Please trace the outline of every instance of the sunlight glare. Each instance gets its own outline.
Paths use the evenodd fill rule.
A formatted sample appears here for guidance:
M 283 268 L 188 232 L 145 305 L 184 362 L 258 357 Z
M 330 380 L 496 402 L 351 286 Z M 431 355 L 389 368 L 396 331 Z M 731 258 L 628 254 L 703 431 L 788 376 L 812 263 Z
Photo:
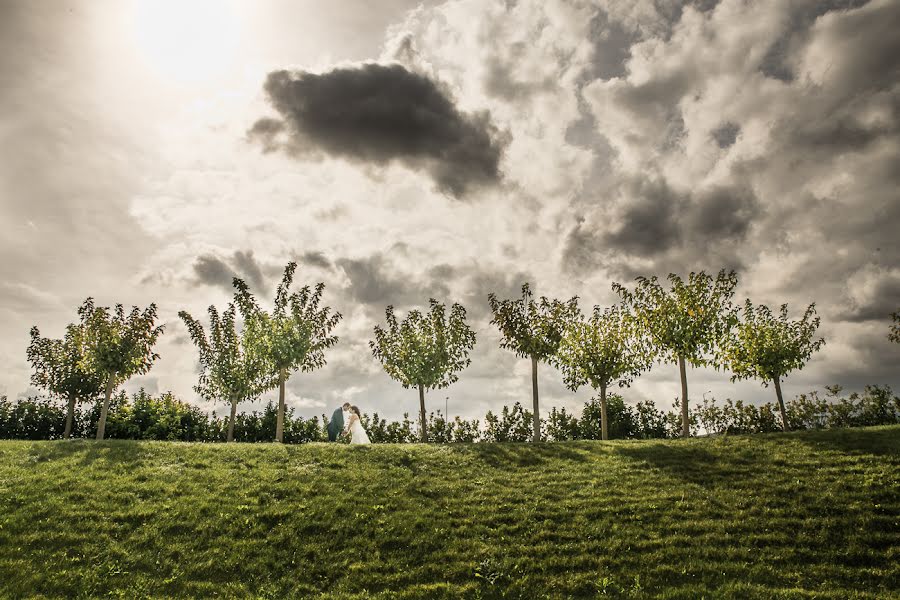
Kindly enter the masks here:
M 227 0 L 136 0 L 132 16 L 134 28 L 134 39 L 140 54 L 146 62 L 162 79 L 178 84 L 203 83 L 223 76 L 233 64 L 237 55 L 241 28 L 234 2 Z

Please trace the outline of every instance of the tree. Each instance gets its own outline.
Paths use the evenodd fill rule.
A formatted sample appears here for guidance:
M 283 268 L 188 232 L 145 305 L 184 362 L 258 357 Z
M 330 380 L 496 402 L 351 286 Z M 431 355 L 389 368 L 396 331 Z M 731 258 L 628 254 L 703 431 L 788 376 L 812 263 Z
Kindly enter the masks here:
M 715 279 L 703 272 L 690 274 L 687 283 L 674 273 L 667 276 L 672 288 L 664 290 L 655 276 L 651 278 L 638 277 L 635 289 L 630 291 L 618 283 L 613 283 L 613 288 L 629 308 L 658 351 L 660 361 L 678 363 L 681 380 L 681 408 L 682 436 L 689 437 L 690 431 L 686 361 L 696 367 L 708 365 L 718 368 L 720 362 L 718 355 L 721 342 L 727 335 L 735 320 L 731 302 L 737 282 L 736 273 L 721 270 Z
M 272 377 L 268 389 L 277 384 L 279 391 L 275 438 L 277 442 L 283 442 L 285 407 L 285 387 L 291 372 L 298 370 L 309 372 L 326 365 L 324 351 L 337 343 L 338 337 L 330 333 L 343 317 L 339 312 L 332 313 L 330 307 L 319 308 L 325 287 L 325 283 L 318 283 L 313 291 L 306 285 L 298 292 L 288 294 L 297 264 L 291 261 L 285 268 L 281 283 L 277 287 L 273 313 L 269 314 L 260 308 L 245 282 L 235 277 L 232 283 L 236 289 L 235 300 L 244 320 L 244 339 L 248 344 L 245 351 L 266 362 Z
M 179 311 L 179 317 L 185 322 L 192 340 L 199 350 L 200 372 L 195 391 L 208 401 L 227 401 L 230 405 L 230 414 L 226 442 L 233 442 L 236 411 L 239 402 L 254 400 L 264 391 L 275 386 L 274 378 L 262 357 L 248 351 L 248 347 L 256 347 L 244 336 L 237 333 L 235 323 L 235 305 L 230 303 L 220 318 L 215 306 L 208 307 L 210 322 L 210 335 L 208 339 L 201 324 L 185 311 Z
M 765 304 L 755 307 L 749 299 L 745 303 L 742 318 L 724 344 L 723 352 L 725 365 L 733 372 L 732 380 L 758 378 L 764 386 L 774 383 L 781 419 L 782 430 L 789 430 L 788 419 L 781 389 L 781 380 L 792 371 L 802 369 L 813 353 L 819 350 L 826 343 L 822 338 L 814 339 L 820 320 L 815 311 L 815 304 L 811 304 L 805 311 L 801 319 L 789 321 L 787 304 L 782 304 L 777 318 Z
M 497 325 L 502 335 L 500 347 L 511 350 L 521 358 L 530 358 L 532 367 L 533 413 L 533 441 L 538 442 L 541 438 L 537 368 L 539 361 L 548 361 L 556 354 L 567 323 L 578 315 L 577 296 L 564 303 L 555 299 L 551 300 L 543 296 L 535 303 L 528 282 L 522 286 L 522 298 L 517 300 L 505 299 L 499 302 L 493 293 L 489 294 L 489 300 L 493 316 L 491 323 Z
M 623 387 L 629 386 L 634 378 L 651 366 L 654 358 L 652 351 L 629 313 L 620 306 L 614 306 L 601 310 L 599 306 L 595 306 L 590 320 L 575 319 L 567 326 L 559 346 L 555 361 L 562 370 L 566 386 L 573 391 L 586 384 L 600 393 L 601 419 L 601 439 L 609 440 L 607 405 L 607 388 L 613 384 Z
M 153 348 L 164 329 L 163 325 L 156 326 L 157 308 L 154 303 L 142 311 L 135 305 L 127 316 L 122 304 L 117 304 L 113 312 L 107 307 L 95 307 L 93 299 L 88 297 L 78 311 L 82 321 L 85 352 L 82 368 L 97 373 L 106 383 L 105 396 L 99 419 L 96 440 L 104 439 L 106 420 L 111 397 L 115 387 L 128 380 L 131 376 L 148 372 L 159 355 L 153 352 Z
M 407 389 L 414 387 L 418 389 L 420 405 L 420 438 L 423 443 L 427 441 L 426 413 L 424 395 L 426 390 L 445 388 L 458 380 L 457 373 L 470 364 L 469 354 L 475 343 L 475 333 L 466 322 L 466 311 L 462 305 L 454 303 L 447 320 L 445 305 L 431 298 L 429 312 L 423 315 L 419 310 L 411 310 L 402 323 L 398 323 L 393 306 L 386 306 L 386 328 L 376 325 L 374 329 L 374 340 L 369 342 L 374 357 L 381 362 L 387 374 Z
M 85 368 L 85 345 L 82 325 L 69 324 L 63 339 L 42 338 L 36 325 L 30 331 L 31 341 L 27 350 L 27 358 L 34 370 L 31 376 L 31 383 L 37 387 L 45 389 L 51 394 L 67 400 L 68 404 L 63 438 L 71 437 L 77 402 L 93 398 L 100 394 L 104 383 L 97 373 Z
M 899 310 L 891 314 L 892 320 L 893 322 L 890 327 L 890 331 L 888 335 L 889 340 L 896 343 L 900 343 L 900 310 Z

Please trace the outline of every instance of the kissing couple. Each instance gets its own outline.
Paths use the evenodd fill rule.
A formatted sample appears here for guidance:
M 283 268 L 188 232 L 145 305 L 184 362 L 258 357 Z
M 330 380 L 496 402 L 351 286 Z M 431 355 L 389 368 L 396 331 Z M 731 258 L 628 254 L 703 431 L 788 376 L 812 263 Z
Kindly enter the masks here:
M 345 402 L 341 407 L 335 410 L 327 427 L 328 437 L 331 442 L 337 441 L 339 435 L 343 436 L 350 435 L 350 444 L 358 445 L 371 443 L 369 438 L 360 420 L 361 414 L 358 406 L 352 406 L 349 402 Z

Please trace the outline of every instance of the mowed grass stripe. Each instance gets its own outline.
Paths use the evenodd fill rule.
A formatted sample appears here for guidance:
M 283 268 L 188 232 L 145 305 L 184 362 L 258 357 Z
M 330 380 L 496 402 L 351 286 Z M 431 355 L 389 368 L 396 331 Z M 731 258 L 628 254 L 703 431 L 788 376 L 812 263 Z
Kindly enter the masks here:
M 363 448 L 321 444 L 299 446 L 110 441 L 104 443 L 0 441 L 0 594 L 10 597 L 131 597 L 536 598 L 623 597 L 900 598 L 900 427 L 888 427 L 666 441 L 577 442 L 556 444 L 380 445 Z

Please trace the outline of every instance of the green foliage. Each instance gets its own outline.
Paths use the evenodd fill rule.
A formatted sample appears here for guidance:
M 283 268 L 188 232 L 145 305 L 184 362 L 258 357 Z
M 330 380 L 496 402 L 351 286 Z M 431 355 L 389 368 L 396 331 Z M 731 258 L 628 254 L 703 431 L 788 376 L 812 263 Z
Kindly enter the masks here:
M 552 407 L 543 427 L 547 441 L 562 441 L 579 439 L 579 432 L 578 427 L 579 421 L 578 417 L 568 412 L 565 408 L 559 409 Z
M 213 305 L 208 310 L 210 321 L 210 334 L 208 339 L 201 324 L 185 311 L 179 311 L 179 317 L 185 322 L 192 340 L 199 350 L 199 360 L 201 369 L 195 390 L 204 400 L 213 401 L 242 402 L 254 400 L 264 391 L 275 386 L 274 375 L 262 356 L 247 351 L 247 347 L 257 347 L 237 333 L 235 322 L 235 306 L 231 302 L 221 318 Z
M 892 322 L 888 336 L 888 339 L 893 342 L 900 343 L 900 310 L 899 310 L 891 314 Z
M 140 439 L 218 442 L 226 440 L 227 420 L 206 413 L 168 392 L 156 397 L 142 390 L 129 396 L 123 390 L 111 397 L 106 436 L 112 439 Z M 824 399 L 815 392 L 802 394 L 787 403 L 787 413 L 792 429 L 815 429 L 900 424 L 900 399 L 886 386 L 867 386 L 864 392 L 842 396 L 840 387 L 832 386 Z M 483 421 L 455 418 L 449 422 L 439 411 L 428 414 L 428 441 L 438 443 L 528 441 L 532 414 L 518 403 L 497 412 L 489 412 Z M 11 401 L 4 396 L 0 400 L 0 438 L 43 440 L 61 438 L 66 415 L 66 403 L 55 397 L 29 397 Z M 711 397 L 693 408 L 695 421 L 709 433 L 767 433 L 775 430 L 775 407 L 771 404 L 757 406 L 727 399 L 723 406 Z M 611 438 L 654 438 L 677 437 L 678 413 L 663 413 L 649 400 L 630 405 L 617 393 L 607 398 Z M 579 416 L 554 407 L 542 426 L 547 439 L 555 441 L 587 439 L 598 439 L 601 425 L 598 398 L 591 398 L 584 406 Z M 251 442 L 272 441 L 276 427 L 277 409 L 270 401 L 261 411 L 240 412 L 236 415 L 234 436 L 236 441 Z M 400 422 L 363 413 L 361 420 L 373 443 L 411 443 L 420 439 L 407 413 Z M 327 440 L 324 428 L 327 419 L 295 417 L 293 408 L 288 408 L 285 421 L 285 443 L 301 443 Z M 102 399 L 75 412 L 73 433 L 76 438 L 95 436 Z
M 142 311 L 136 305 L 126 316 L 123 305 L 117 304 L 114 310 L 104 307 L 96 307 L 92 298 L 87 298 L 78 311 L 81 321 L 81 330 L 84 347 L 84 357 L 80 365 L 85 371 L 96 373 L 113 382 L 113 387 L 122 383 L 134 375 L 148 372 L 159 355 L 152 350 L 163 330 L 164 326 L 155 324 L 157 316 L 157 308 L 154 303 Z
M 289 293 L 296 267 L 296 262 L 289 262 L 285 269 L 282 280 L 277 288 L 272 314 L 261 309 L 244 281 L 234 277 L 233 284 L 236 289 L 235 300 L 244 319 L 243 345 L 253 370 L 266 366 L 259 380 L 261 385 L 252 387 L 259 391 L 266 387 L 279 386 L 279 397 L 275 438 L 279 442 L 284 441 L 285 394 L 285 383 L 295 369 L 307 372 L 323 367 L 326 363 L 325 350 L 336 344 L 339 338 L 331 333 L 342 318 L 340 313 L 331 311 L 330 307 L 319 307 L 326 284 L 320 283 L 312 290 L 306 285 L 297 292 Z
M 497 325 L 502 335 L 500 347 L 511 350 L 522 358 L 535 358 L 543 362 L 555 356 L 567 324 L 578 315 L 577 296 L 564 303 L 556 299 L 551 300 L 543 296 L 536 303 L 529 285 L 525 283 L 522 287 L 522 298 L 516 300 L 506 299 L 499 301 L 492 292 L 488 297 L 493 315 L 492 324 Z
M 566 386 L 574 392 L 585 383 L 596 389 L 605 388 L 615 383 L 622 387 L 628 386 L 640 373 L 650 368 L 653 361 L 653 353 L 631 315 L 620 306 L 614 306 L 601 310 L 599 306 L 595 306 L 590 320 L 571 319 L 564 332 L 555 360 L 563 373 Z
M 719 345 L 734 324 L 735 317 L 731 302 L 737 282 L 736 273 L 721 270 L 715 279 L 704 272 L 691 272 L 686 282 L 675 274 L 669 274 L 670 289 L 665 291 L 655 276 L 651 278 L 638 277 L 636 288 L 632 291 L 617 283 L 613 283 L 613 288 L 632 311 L 644 331 L 651 339 L 660 355 L 660 359 L 666 362 L 675 362 L 681 357 L 694 366 L 718 366 Z
M 815 305 L 811 303 L 800 320 L 789 320 L 787 304 L 783 304 L 777 317 L 764 305 L 754 306 L 748 298 L 744 306 L 743 317 L 723 343 L 723 358 L 725 366 L 733 372 L 732 382 L 739 379 L 756 378 L 765 386 L 777 379 L 781 379 L 792 371 L 802 369 L 813 353 L 819 350 L 825 343 L 824 339 L 813 339 L 821 321 L 815 312 Z
M 372 443 L 409 443 L 417 441 L 418 437 L 414 430 L 414 423 L 410 419 L 408 413 L 404 413 L 402 422 L 395 422 L 388 421 L 379 417 L 378 413 L 374 413 L 371 417 L 365 413 L 361 415 L 360 420 Z
M 664 415 L 656 409 L 654 403 L 647 401 L 639 402 L 634 408 L 626 403 L 620 394 L 611 394 L 607 399 L 608 431 L 609 439 L 643 439 L 667 437 L 666 432 Z M 602 440 L 602 415 L 600 399 L 592 398 L 584 404 L 580 418 L 569 414 L 564 409 L 558 410 L 554 407 L 551 411 L 546 427 L 548 438 L 555 441 L 574 440 Z
M 894 598 L 899 587 L 897 519 L 900 503 L 900 428 L 894 427 L 700 439 L 539 444 L 382 445 L 353 447 L 335 444 L 277 445 L 268 444 L 216 445 L 112 440 L 104 443 L 0 441 L 0 596 L 58 598 L 315 598 L 397 600 L 424 598 L 633 598 L 814 598 L 825 600 Z
M 244 320 L 244 330 L 243 339 L 246 352 L 269 365 L 272 376 L 297 370 L 308 372 L 323 367 L 326 363 L 324 351 L 337 343 L 338 337 L 331 333 L 343 316 L 338 312 L 332 313 L 330 307 L 319 307 L 325 287 L 324 283 L 317 284 L 314 289 L 304 285 L 298 292 L 289 293 L 296 267 L 296 262 L 290 262 L 285 268 L 282 281 L 277 288 L 272 314 L 261 309 L 244 281 L 234 277 L 235 300 Z M 270 379 L 270 388 L 278 382 Z
M 489 410 L 485 417 L 485 430 L 482 437 L 485 442 L 524 442 L 530 440 L 532 435 L 532 428 L 533 414 L 523 407 L 521 403 L 517 402 L 511 407 L 503 406 L 498 416 Z
M 66 409 L 65 404 L 60 403 L 58 397 L 28 397 L 13 401 L 8 400 L 7 396 L 0 396 L 0 439 L 52 440 L 62 438 L 66 416 Z
M 67 399 L 86 400 L 91 399 L 100 394 L 105 382 L 98 373 L 87 368 L 87 363 L 84 326 L 69 324 L 63 339 L 43 338 L 35 325 L 30 331 L 31 341 L 27 350 L 27 358 L 33 369 L 30 382 L 37 387 L 47 390 L 50 394 Z
M 445 305 L 432 298 L 429 302 L 430 310 L 424 315 L 418 310 L 411 310 L 400 324 L 391 305 L 386 308 L 386 329 L 377 324 L 374 329 L 374 339 L 369 342 L 374 357 L 380 361 L 388 375 L 406 388 L 422 387 L 426 390 L 445 388 L 458 380 L 458 373 L 470 364 L 469 354 L 476 342 L 475 333 L 466 322 L 466 311 L 462 305 L 454 303 L 447 319 Z
M 623 397 L 618 394 L 611 394 L 607 399 L 607 413 L 609 420 L 608 428 L 609 439 L 632 439 L 642 437 L 638 429 L 638 420 L 635 410 L 625 403 Z M 584 406 L 579 424 L 580 439 L 595 440 L 602 439 L 602 428 L 601 403 L 599 398 L 591 398 Z
M 770 403 L 760 406 L 745 404 L 742 400 L 734 401 L 726 399 L 723 406 L 719 406 L 715 398 L 703 398 L 702 404 L 696 407 L 693 411 L 697 419 L 698 424 L 709 434 L 736 434 L 769 433 L 780 429 L 775 416 L 778 409 Z

